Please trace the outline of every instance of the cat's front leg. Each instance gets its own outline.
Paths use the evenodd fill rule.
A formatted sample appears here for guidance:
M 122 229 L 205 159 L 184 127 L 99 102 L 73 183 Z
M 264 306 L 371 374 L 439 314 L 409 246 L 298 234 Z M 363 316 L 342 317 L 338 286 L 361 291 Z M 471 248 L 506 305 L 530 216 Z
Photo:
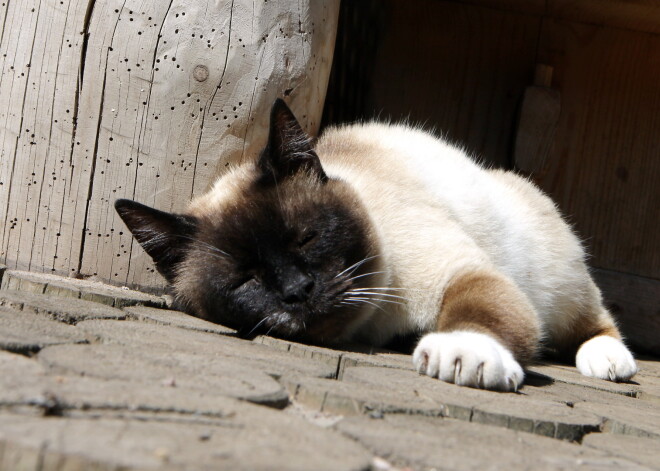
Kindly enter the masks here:
M 490 335 L 467 331 L 455 331 L 451 332 L 428 334 L 422 338 L 414 352 L 413 359 L 418 372 L 441 380 L 459 385 L 484 389 L 514 391 L 524 382 L 524 371 L 508 349 Z
M 533 359 L 538 347 L 539 329 L 537 317 L 531 304 L 523 293 L 510 280 L 496 272 L 483 270 L 456 277 L 446 289 L 437 321 L 437 332 L 428 334 L 421 339 L 413 354 L 413 362 L 420 373 L 448 382 L 471 387 L 515 392 L 524 380 L 522 365 Z

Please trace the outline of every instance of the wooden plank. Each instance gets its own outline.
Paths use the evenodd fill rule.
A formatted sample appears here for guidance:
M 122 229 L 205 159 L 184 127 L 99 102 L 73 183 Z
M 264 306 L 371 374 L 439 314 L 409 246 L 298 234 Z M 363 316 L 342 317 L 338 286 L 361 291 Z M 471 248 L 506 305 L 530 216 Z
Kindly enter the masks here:
M 544 14 L 547 10 L 547 4 L 546 0 L 447 0 L 468 4 L 491 8 L 499 10 L 518 12 L 533 13 L 539 15 Z
M 530 84 L 534 73 L 536 44 L 540 27 L 540 18 L 457 3 L 423 0 L 415 3 L 416 9 L 403 2 L 389 2 L 389 18 L 382 36 L 382 43 L 378 51 L 372 79 L 373 87 L 369 97 L 370 109 L 367 113 L 385 119 L 399 120 L 408 118 L 413 123 L 426 123 L 490 163 L 502 166 L 509 166 L 511 142 L 518 104 L 526 86 Z
M 595 25 L 602 25 L 639 31 L 656 33 L 660 33 L 660 3 L 656 0 L 548 0 L 548 14 L 553 17 Z
M 9 2 L 3 1 L 5 2 L 0 2 L 0 44 L 2 43 L 2 39 L 4 36 L 5 31 L 7 26 L 6 22 L 8 14 L 9 8 Z
M 621 30 L 553 21 L 546 21 L 540 43 L 539 61 L 554 66 L 553 86 L 562 92 L 562 109 L 546 174 L 538 177 L 542 187 L 553 196 L 583 238 L 593 256 L 591 263 L 595 267 L 625 272 L 660 280 L 660 218 L 656 216 L 660 203 L 658 184 L 660 180 L 660 89 L 660 36 Z
M 65 216 L 72 201 L 83 201 L 86 196 L 86 187 L 72 186 L 78 175 L 89 173 L 91 162 L 75 162 L 72 157 L 73 149 L 82 145 L 76 134 L 80 119 L 78 107 L 84 72 L 81 68 L 81 58 L 86 51 L 86 32 L 88 28 L 88 17 L 95 2 L 88 0 L 71 0 L 67 2 L 60 2 L 54 24 L 63 24 L 62 37 L 53 43 L 60 48 L 56 51 L 57 65 L 50 63 L 44 68 L 44 75 L 53 86 L 52 115 L 40 114 L 35 123 L 49 123 L 48 141 L 46 145 L 46 158 L 42 161 L 44 166 L 44 178 L 40 200 L 44 208 L 38 214 L 35 225 L 36 231 L 29 269 L 35 271 L 57 272 L 69 276 L 77 273 L 79 260 L 77 253 L 79 245 L 73 250 L 72 239 L 67 237 L 75 227 Z M 76 232 L 81 232 L 81 228 L 75 228 Z
M 97 115 L 103 95 L 104 83 L 96 81 L 100 70 L 104 69 L 112 37 L 116 27 L 116 17 L 110 17 L 111 12 L 118 12 L 124 3 L 122 0 L 111 0 L 103 2 L 87 1 L 84 23 L 79 30 L 81 39 L 79 62 L 76 67 L 76 83 L 77 93 L 73 111 L 74 128 L 69 156 L 70 174 L 62 199 L 57 243 L 55 249 L 54 270 L 59 274 L 79 275 L 82 242 L 89 191 L 95 167 L 94 153 L 96 146 Z M 92 20 L 99 17 L 108 18 L 108 23 L 104 25 Z
M 83 27 L 87 5 L 87 0 L 68 0 L 59 2 L 40 2 L 35 9 L 36 19 L 32 50 L 29 57 L 29 70 L 25 72 L 28 83 L 21 115 L 22 128 L 17 138 L 17 145 L 14 155 L 13 171 L 6 214 L 11 223 L 2 245 L 9 258 L 16 261 L 16 267 L 44 271 L 54 271 L 56 249 L 61 228 L 60 214 L 62 210 L 62 202 L 73 165 L 70 160 L 72 135 L 75 127 L 73 108 L 75 104 L 78 69 L 83 39 L 80 33 Z
M 0 230 L 0 256 L 5 257 L 11 251 L 14 257 L 16 250 L 8 247 L 7 240 L 11 237 L 11 233 L 28 218 L 21 214 L 9 213 L 10 194 L 28 183 L 24 177 L 27 170 L 24 163 L 16 160 L 19 146 L 30 146 L 29 133 L 24 133 L 23 120 L 31 70 L 30 65 L 34 49 L 34 39 L 37 33 L 38 13 L 38 0 L 27 0 L 23 2 L 11 2 L 7 4 L 0 48 L 0 121 L 0 215 L 2 216 Z
M 595 269 L 593 273 L 595 279 L 602 291 L 607 305 L 617 320 L 628 343 L 640 351 L 660 355 L 660 293 L 660 281 L 614 271 Z
M 550 18 L 561 19 L 588 24 L 614 27 L 639 31 L 660 33 L 660 3 L 656 0 L 498 0 L 447 0 L 449 1 L 475 5 L 500 10 L 531 14 Z

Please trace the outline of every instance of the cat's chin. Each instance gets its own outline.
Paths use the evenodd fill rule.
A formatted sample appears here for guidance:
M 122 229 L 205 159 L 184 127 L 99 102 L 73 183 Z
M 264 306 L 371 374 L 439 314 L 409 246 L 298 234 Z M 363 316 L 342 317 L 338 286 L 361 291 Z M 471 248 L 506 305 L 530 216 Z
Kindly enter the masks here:
M 282 338 L 295 339 L 303 337 L 306 329 L 306 323 L 300 316 L 284 311 L 271 314 L 266 318 L 264 319 L 261 330 L 264 334 Z

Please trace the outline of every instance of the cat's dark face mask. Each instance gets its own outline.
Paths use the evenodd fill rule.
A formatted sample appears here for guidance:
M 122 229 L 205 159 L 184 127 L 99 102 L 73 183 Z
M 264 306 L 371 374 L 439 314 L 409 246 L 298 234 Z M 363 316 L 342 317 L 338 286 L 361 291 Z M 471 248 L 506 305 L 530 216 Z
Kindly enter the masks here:
M 327 176 L 307 137 L 286 105 L 278 99 L 273 107 L 268 144 L 256 164 L 253 183 L 236 194 L 234 200 L 220 211 L 194 217 L 164 213 L 128 200 L 117 200 L 116 209 L 135 237 L 154 260 L 159 271 L 172 285 L 179 301 L 194 315 L 235 328 L 244 336 L 267 334 L 321 343 L 331 343 L 339 339 L 374 307 L 358 294 L 378 285 L 380 262 L 368 218 L 356 196 L 347 185 Z

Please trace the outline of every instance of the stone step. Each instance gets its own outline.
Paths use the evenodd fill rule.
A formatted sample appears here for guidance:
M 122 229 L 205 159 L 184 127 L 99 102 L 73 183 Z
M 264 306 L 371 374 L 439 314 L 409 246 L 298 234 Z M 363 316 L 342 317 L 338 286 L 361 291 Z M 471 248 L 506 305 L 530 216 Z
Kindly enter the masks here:
M 31 293 L 44 294 L 67 298 L 81 299 L 120 308 L 125 306 L 142 305 L 157 307 L 166 307 L 166 300 L 161 296 L 156 296 L 124 288 L 117 287 L 94 281 L 70 278 L 54 275 L 14 270 L 6 270 L 1 278 L 0 290 L 11 290 Z

